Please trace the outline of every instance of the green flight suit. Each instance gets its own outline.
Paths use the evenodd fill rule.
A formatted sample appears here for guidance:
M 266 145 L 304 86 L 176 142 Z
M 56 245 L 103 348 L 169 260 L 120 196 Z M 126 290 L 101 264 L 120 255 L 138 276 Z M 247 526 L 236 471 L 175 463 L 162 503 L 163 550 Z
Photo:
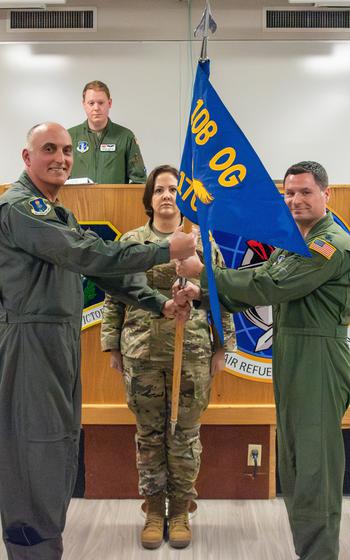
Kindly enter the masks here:
M 274 308 L 273 375 L 276 406 L 280 480 L 292 531 L 296 552 L 302 560 L 337 560 L 339 550 L 339 532 L 345 459 L 341 429 L 341 420 L 349 404 L 350 386 L 350 354 L 347 342 L 347 325 L 350 321 L 350 236 L 335 223 L 329 213 L 312 228 L 306 239 L 313 258 L 305 258 L 279 249 L 274 252 L 267 263 L 255 270 L 214 270 L 221 303 L 232 312 L 243 307 L 272 304 Z M 202 274 L 202 285 L 206 286 L 206 278 Z
M 0 506 L 4 539 L 10 560 L 59 560 L 62 555 L 62 531 L 64 527 L 66 513 L 76 476 L 78 441 L 81 409 L 80 366 L 80 337 L 83 294 L 80 273 L 96 279 L 102 288 L 107 288 L 127 303 L 135 303 L 158 314 L 166 298 L 147 287 L 145 274 L 134 274 L 133 282 L 126 285 L 120 275 L 130 271 L 138 272 L 169 261 L 168 242 L 146 246 L 135 243 L 105 242 L 92 232 L 84 232 L 71 212 L 58 203 L 48 202 L 25 174 L 0 199 L 0 495 Z
M 108 119 L 107 125 L 100 137 L 89 129 L 88 121 L 69 129 L 72 140 L 74 159 L 71 178 L 83 178 L 87 177 L 100 184 L 113 184 L 146 183 L 146 172 L 140 149 L 133 133 L 128 129 L 115 123 Z

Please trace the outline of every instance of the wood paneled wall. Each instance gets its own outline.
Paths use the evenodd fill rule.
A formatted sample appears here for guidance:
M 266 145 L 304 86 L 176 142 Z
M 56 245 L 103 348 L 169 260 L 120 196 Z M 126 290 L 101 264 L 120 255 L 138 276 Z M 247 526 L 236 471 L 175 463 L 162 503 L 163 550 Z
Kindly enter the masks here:
M 222 371 L 214 380 L 209 408 L 204 414 L 202 436 L 204 446 L 203 463 L 197 486 L 201 497 L 222 498 L 272 498 L 275 494 L 275 414 L 272 385 L 247 380 Z M 82 340 L 83 421 L 86 439 L 85 447 L 86 497 L 109 497 L 116 498 L 137 496 L 137 477 L 134 461 L 133 427 L 128 425 L 134 424 L 134 417 L 126 406 L 124 389 L 120 375 L 109 367 L 109 353 L 102 353 L 100 349 L 100 325 L 83 330 Z M 142 203 L 143 185 L 91 185 L 62 187 L 59 197 L 62 203 L 73 211 L 79 221 L 109 221 L 122 233 L 141 225 L 146 221 Z M 333 186 L 330 208 L 350 224 L 350 185 Z M 260 443 L 263 447 L 263 464 L 253 485 L 251 475 L 251 469 L 246 467 L 248 443 Z M 350 425 L 350 411 L 344 416 L 344 425 Z M 221 482 L 213 488 L 212 479 L 218 476 Z M 221 457 L 219 476 L 217 456 Z M 5 189 L 0 185 L 0 193 Z
M 271 465 L 270 456 L 274 451 L 274 440 L 269 441 L 269 426 L 207 426 L 201 427 L 201 440 L 203 447 L 200 472 L 196 485 L 200 498 L 221 499 L 264 499 L 275 495 L 275 472 Z M 138 498 L 137 482 L 138 478 L 135 462 L 135 445 L 134 438 L 136 430 L 135 426 L 85 426 L 85 497 L 109 499 L 116 498 Z M 253 467 L 247 466 L 247 449 L 250 442 L 259 443 L 262 447 L 262 463 L 257 472 L 257 477 L 253 479 Z
M 134 417 L 126 407 L 124 389 L 119 374 L 109 368 L 109 353 L 101 353 L 99 339 L 100 327 L 99 325 L 86 329 L 82 334 L 82 371 L 83 393 L 83 424 L 134 424 Z M 62 187 L 59 197 L 62 203 L 73 211 L 80 221 L 109 221 L 123 233 L 146 222 L 142 203 L 143 185 L 85 185 Z M 205 424 L 255 424 L 270 425 L 275 424 L 275 416 L 272 386 L 267 383 L 260 383 L 243 379 L 222 371 L 214 380 L 210 405 L 203 418 Z M 350 220 L 350 185 L 337 185 L 332 187 L 330 208 L 338 214 L 349 224 Z M 350 424 L 350 412 L 344 417 L 345 424 Z M 0 187 L 0 192 L 5 189 Z
M 101 327 L 95 325 L 82 333 L 83 362 L 82 367 L 83 393 L 83 420 L 85 424 L 127 424 L 134 423 L 134 417 L 126 407 L 124 389 L 119 374 L 109 368 L 109 354 L 100 352 L 99 332 Z M 203 424 L 275 424 L 275 416 L 272 384 L 260 383 L 240 378 L 226 372 L 222 372 L 216 376 L 213 384 L 210 405 L 203 418 Z M 80 220 L 109 220 L 123 233 L 144 223 L 145 217 L 142 201 L 143 185 L 99 186 L 65 187 L 60 191 L 60 198 L 67 207 L 71 208 Z M 330 207 L 350 224 L 350 187 L 341 185 L 332 188 Z

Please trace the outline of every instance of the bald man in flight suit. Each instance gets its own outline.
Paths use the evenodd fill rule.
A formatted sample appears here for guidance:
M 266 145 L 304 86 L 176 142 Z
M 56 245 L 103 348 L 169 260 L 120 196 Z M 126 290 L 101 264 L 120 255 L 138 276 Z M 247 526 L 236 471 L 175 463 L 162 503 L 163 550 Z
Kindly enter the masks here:
M 0 199 L 0 446 L 0 506 L 5 544 L 9 560 L 59 560 L 62 556 L 62 531 L 76 476 L 81 404 L 80 373 L 80 337 L 83 296 L 80 274 L 93 278 L 102 288 L 116 293 L 121 300 L 172 317 L 176 311 L 173 302 L 149 289 L 142 271 L 186 254 L 193 254 L 196 246 L 195 236 L 177 232 L 170 242 L 145 245 L 134 243 L 105 242 L 94 233 L 82 229 L 72 213 L 61 205 L 57 199 L 58 191 L 70 174 L 73 160 L 71 138 L 67 131 L 57 123 L 43 123 L 30 130 L 22 155 L 26 169 L 18 180 Z M 134 273 L 132 282 L 123 278 L 126 273 Z

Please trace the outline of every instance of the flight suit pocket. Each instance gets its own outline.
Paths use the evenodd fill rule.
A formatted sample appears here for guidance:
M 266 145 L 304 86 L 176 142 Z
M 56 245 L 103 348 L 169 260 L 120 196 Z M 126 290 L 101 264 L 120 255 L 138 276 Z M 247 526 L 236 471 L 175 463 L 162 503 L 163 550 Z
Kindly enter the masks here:
M 23 378 L 23 402 L 25 423 L 24 428 L 28 440 L 34 442 L 53 442 L 61 440 L 75 429 L 76 420 L 74 398 L 74 390 L 79 374 L 79 370 L 76 341 L 71 338 L 68 324 L 42 323 L 21 325 L 22 363 L 20 374 Z
M 290 256 L 279 263 L 277 262 L 269 268 L 269 274 L 272 279 L 277 283 L 282 281 L 289 277 L 300 265 L 300 258 L 297 254 L 292 256 Z
M 67 497 L 69 498 L 73 493 L 74 488 L 76 480 L 78 466 L 78 462 L 79 444 L 80 437 L 78 435 L 75 437 L 70 437 L 66 438 L 65 442 L 67 446 L 67 452 L 66 475 L 66 481 Z

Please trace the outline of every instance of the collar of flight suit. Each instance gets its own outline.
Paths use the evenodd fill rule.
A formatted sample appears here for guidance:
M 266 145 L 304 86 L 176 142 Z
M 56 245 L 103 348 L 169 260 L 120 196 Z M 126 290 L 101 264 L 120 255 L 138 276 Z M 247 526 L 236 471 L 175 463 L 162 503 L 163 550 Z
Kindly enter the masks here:
M 324 229 L 331 225 L 334 221 L 331 212 L 327 210 L 327 211 L 326 215 L 319 220 L 311 229 L 307 235 L 305 239 L 306 242 L 318 235 L 321 234 Z
M 111 127 L 112 123 L 112 122 L 108 116 L 107 124 L 102 131 L 101 140 L 107 135 Z M 96 133 L 89 128 L 88 119 L 86 119 L 83 124 L 83 128 L 85 133 L 88 134 L 94 134 Z
M 31 193 L 39 198 L 43 198 L 43 199 L 48 201 L 52 206 L 62 206 L 58 198 L 53 202 L 47 199 L 47 198 L 36 186 L 32 181 L 26 171 L 23 171 L 23 172 L 19 178 L 18 181 L 20 183 L 31 191 Z
M 42 198 L 46 200 L 47 200 L 47 198 L 36 186 L 32 181 L 26 171 L 24 171 L 19 178 L 18 181 L 20 183 L 30 190 L 35 196 Z

